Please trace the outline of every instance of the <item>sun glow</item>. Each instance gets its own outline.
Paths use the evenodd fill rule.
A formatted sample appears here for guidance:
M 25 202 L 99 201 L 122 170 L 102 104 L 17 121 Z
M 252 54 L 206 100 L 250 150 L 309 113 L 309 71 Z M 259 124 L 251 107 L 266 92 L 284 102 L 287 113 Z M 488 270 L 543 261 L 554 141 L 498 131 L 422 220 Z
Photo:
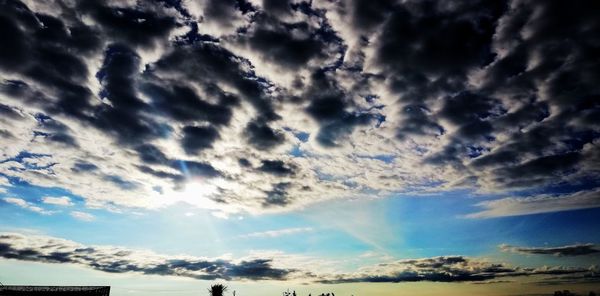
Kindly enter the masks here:
M 180 202 L 184 202 L 191 205 L 195 206 L 199 208 L 208 209 L 218 209 L 222 207 L 218 203 L 211 199 L 211 197 L 218 192 L 218 188 L 214 185 L 208 183 L 201 180 L 194 180 L 185 184 L 183 189 L 180 191 L 176 191 L 173 195 L 174 200 Z

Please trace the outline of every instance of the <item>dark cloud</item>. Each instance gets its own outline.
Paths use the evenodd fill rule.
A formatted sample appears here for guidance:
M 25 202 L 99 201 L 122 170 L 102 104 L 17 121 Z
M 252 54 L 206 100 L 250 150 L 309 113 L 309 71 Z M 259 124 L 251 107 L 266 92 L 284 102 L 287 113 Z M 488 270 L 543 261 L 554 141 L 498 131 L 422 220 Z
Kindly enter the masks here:
M 250 167 L 251 165 L 250 161 L 248 159 L 244 158 L 240 158 L 239 160 L 238 158 L 238 163 L 243 167 Z
M 451 5 L 446 5 L 430 1 L 411 1 L 403 5 L 395 5 L 394 10 L 382 29 L 381 39 L 378 44 L 377 53 L 377 59 L 381 65 L 398 74 L 415 72 L 426 77 L 442 75 L 447 79 L 463 75 L 472 67 L 480 66 L 490 62 L 492 54 L 490 46 L 495 29 L 495 22 L 501 15 L 505 7 L 504 1 L 494 1 L 490 3 L 482 1 L 462 2 L 455 2 Z
M 444 134 L 444 128 L 435 121 L 431 116 L 431 112 L 425 105 L 410 104 L 403 107 L 401 113 L 403 117 L 402 124 L 397 130 L 397 137 L 402 140 L 406 140 L 406 135 L 423 135 L 438 136 Z
M 263 0 L 262 3 L 263 9 L 268 12 L 275 15 L 283 15 L 290 14 L 291 10 L 290 0 Z
M 309 116 L 319 123 L 320 129 L 315 139 L 323 146 L 332 148 L 340 145 L 340 141 L 344 140 L 353 131 L 356 126 L 369 124 L 381 117 L 378 113 L 368 110 L 364 110 L 355 106 L 332 77 L 324 72 L 317 72 L 312 74 L 312 84 L 305 95 L 310 99 L 310 103 L 305 110 Z
M 123 143 L 132 143 L 154 138 L 161 136 L 164 132 L 158 124 L 144 112 L 148 110 L 149 106 L 137 96 L 136 85 L 136 76 L 139 72 L 140 58 L 134 50 L 122 44 L 115 44 L 107 48 L 103 66 L 96 75 L 103 86 L 101 95 L 108 100 L 111 104 L 101 104 L 95 112 L 93 122 L 98 128 L 114 136 Z
M 69 133 L 73 132 L 64 124 L 48 116 L 41 114 L 37 114 L 36 119 L 38 123 L 39 130 L 34 130 L 34 136 L 38 137 L 42 137 L 49 141 L 63 144 L 69 146 L 75 147 L 79 147 L 76 139 Z
M 183 46 L 162 57 L 155 65 L 155 71 L 158 73 L 168 73 L 201 85 L 213 85 L 217 83 L 222 83 L 234 88 L 247 100 L 252 104 L 263 119 L 269 120 L 278 119 L 279 117 L 275 112 L 272 105 L 265 94 L 263 87 L 254 74 L 243 69 L 248 66 L 247 62 L 224 48 L 212 43 L 198 43 L 191 46 Z
M 505 252 L 525 254 L 548 255 L 552 255 L 561 257 L 566 256 L 584 256 L 589 255 L 596 254 L 600 253 L 600 249 L 596 248 L 595 244 L 579 244 L 563 246 L 555 247 L 523 247 L 507 245 L 503 244 L 505 245 L 500 245 L 500 249 Z
M 270 191 L 266 192 L 267 196 L 262 205 L 266 207 L 279 206 L 283 206 L 287 205 L 292 201 L 288 193 L 288 189 L 290 188 L 291 183 L 287 182 L 281 182 L 273 185 Z
M 171 167 L 180 170 L 184 174 L 189 176 L 193 176 L 214 177 L 221 176 L 221 173 L 217 170 L 210 164 L 196 161 L 189 161 L 177 160 L 172 162 Z
M 254 27 L 245 34 L 239 38 L 238 42 L 259 53 L 262 58 L 275 64 L 293 70 L 304 66 L 313 59 L 320 57 L 325 57 L 329 46 L 325 40 L 311 28 L 308 23 L 303 22 L 290 24 L 281 23 L 277 20 L 272 18 L 267 15 L 260 15 L 254 23 Z M 269 8 L 280 9 L 284 7 L 274 7 L 271 4 Z M 285 2 L 280 4 L 285 6 Z
M 388 15 L 392 12 L 395 0 L 383 0 L 374 2 L 367 0 L 355 0 L 353 1 L 345 1 L 348 7 L 344 7 L 348 10 L 351 17 L 351 23 L 354 27 L 364 31 L 369 31 L 386 20 Z
M 328 152 L 302 144 L 302 158 L 315 158 L 326 152 L 351 162 L 356 153 L 383 151 L 394 156 L 407 155 L 404 162 L 393 162 L 394 169 L 414 172 L 411 182 L 509 191 L 593 180 L 599 176 L 597 143 L 600 136 L 600 77 L 598 4 L 542 1 L 380 1 L 346 0 L 323 3 L 262 0 L 262 5 L 245 1 L 204 1 L 194 10 L 183 1 L 138 1 L 134 4 L 79 1 L 49 3 L 44 11 L 16 0 L 0 1 L 0 95 L 0 136 L 7 142 L 33 143 L 82 152 L 71 160 L 59 159 L 69 172 L 83 172 L 112 188 L 150 190 L 154 176 L 180 186 L 189 176 L 226 176 L 243 188 L 249 174 L 272 174 L 272 189 L 262 188 L 261 201 L 232 198 L 249 205 L 293 205 L 301 187 L 299 170 L 288 163 L 251 163 L 240 159 L 282 159 L 281 155 L 257 156 L 250 153 L 274 153 L 296 144 L 291 134 L 307 134 Z M 405 190 L 406 183 L 363 178 L 350 195 L 361 190 L 395 192 Z M 114 164 L 95 148 L 84 147 L 97 136 L 103 147 L 134 155 L 129 162 Z M 70 178 L 59 170 L 32 166 L 8 172 L 37 173 L 26 180 Z M 143 172 L 149 184 L 127 184 L 129 177 L 101 171 L 106 167 Z M 216 142 L 242 138 L 251 149 L 239 146 L 223 155 L 212 149 Z M 209 157 L 222 157 L 222 161 L 240 160 L 241 173 L 216 170 Z M 330 185 L 309 184 L 327 190 L 344 185 L 340 176 L 332 176 Z M 356 174 L 377 173 L 380 168 L 365 162 Z M 307 180 L 319 179 L 315 160 L 311 161 Z M 174 145 L 179 145 L 189 159 L 173 154 Z M 250 106 L 250 116 L 241 114 Z
M 129 181 L 117 175 L 107 175 L 105 176 L 104 177 L 104 181 L 105 180 L 112 183 L 120 188 L 124 190 L 132 190 L 136 189 L 139 185 L 135 182 Z
M 318 98 L 312 101 L 310 105 L 307 108 L 307 113 L 318 121 L 332 121 L 343 117 L 347 114 L 345 112 L 346 105 L 342 98 L 338 96 L 329 96 L 331 97 Z
M 138 165 L 138 169 L 142 172 L 162 179 L 167 179 L 171 180 L 177 185 L 186 180 L 186 177 L 182 174 L 177 174 L 170 172 L 168 172 L 163 170 L 155 169 L 149 166 L 143 165 L 139 166 Z
M 492 61 L 493 54 L 491 44 L 496 22 L 505 8 L 504 1 L 482 2 L 476 1 L 468 2 L 458 2 L 448 5 L 427 1 L 410 1 L 402 5 L 397 5 L 385 11 L 375 10 L 366 15 L 390 14 L 388 18 L 381 29 L 382 34 L 377 43 L 377 54 L 375 58 L 389 77 L 391 90 L 400 94 L 401 121 L 398 130 L 398 137 L 403 140 L 414 135 L 419 136 L 437 136 L 444 133 L 442 126 L 431 113 L 430 102 L 438 96 L 446 96 L 448 100 L 442 115 L 459 118 L 450 118 L 454 123 L 463 126 L 459 133 L 462 137 L 473 138 L 492 131 L 490 124 L 486 122 L 473 120 L 477 115 L 470 112 L 484 112 L 488 110 L 473 110 L 456 105 L 454 101 L 472 101 L 468 106 L 482 105 L 476 108 L 486 108 L 488 98 L 481 97 L 465 98 L 473 94 L 447 96 L 465 90 L 466 73 Z M 366 17 L 366 25 L 377 23 L 372 17 Z M 462 115 L 468 117 L 468 122 L 459 121 Z
M 174 120 L 187 122 L 201 120 L 217 125 L 225 125 L 229 123 L 232 113 L 229 105 L 235 102 L 236 99 L 225 95 L 219 104 L 212 104 L 201 99 L 194 90 L 189 87 L 176 85 L 169 87 L 162 87 L 156 84 L 148 83 L 141 86 L 142 91 L 154 101 L 152 107 L 156 109 L 157 113 L 164 113 Z
M 98 170 L 98 167 L 95 165 L 91 163 L 84 161 L 79 161 L 81 162 L 76 162 L 72 168 L 70 169 L 73 170 L 73 171 L 78 173 L 81 172 L 88 172 Z
M 205 280 L 223 279 L 228 280 L 285 280 L 293 274 L 296 270 L 276 268 L 272 266 L 272 260 L 261 258 L 244 260 L 237 262 L 221 259 L 207 259 L 184 257 L 169 257 L 153 254 L 139 253 L 132 250 L 101 247 L 86 247 L 68 241 L 41 237 L 36 239 L 10 234 L 2 234 L 0 238 L 0 258 L 47 263 L 71 263 L 86 266 L 101 271 L 113 273 L 122 273 L 133 272 L 150 275 L 179 276 Z M 27 247 L 22 246 L 22 242 L 29 242 Z
M 458 137 L 470 139 L 476 139 L 479 137 L 489 136 L 492 131 L 492 126 L 486 119 L 499 115 L 504 112 L 501 104 L 498 100 L 484 97 L 471 93 L 466 92 L 444 99 L 444 105 L 438 113 L 438 116 L 460 126 L 457 132 Z
M 155 9 L 146 11 L 138 9 L 123 7 L 114 7 L 106 6 L 103 1 L 91 0 L 93 1 L 80 1 L 78 7 L 79 11 L 85 14 L 89 14 L 100 26 L 108 37 L 115 39 L 112 41 L 121 42 L 136 46 L 153 46 L 156 41 L 162 39 L 164 40 L 168 35 L 177 25 L 176 20 L 171 16 L 157 14 L 160 10 Z
M 52 96 L 56 96 L 59 100 L 54 105 L 44 101 L 44 97 L 33 97 L 34 100 L 50 113 L 62 113 L 79 117 L 84 117 L 84 112 L 90 110 L 90 98 L 92 94 L 88 88 L 81 85 L 90 74 L 83 58 L 100 49 L 101 39 L 95 30 L 87 27 L 80 21 L 74 21 L 66 24 L 60 19 L 50 15 L 34 13 L 25 5 L 19 1 L 3 1 L 1 5 L 0 20 L 2 27 L 0 31 L 0 37 L 5 45 L 0 53 L 0 68 L 22 76 L 48 89 Z
M 0 115 L 1 115 L 3 119 L 9 119 L 16 120 L 23 119 L 23 115 L 14 108 L 7 105 L 1 104 L 0 105 Z
M 568 175 L 570 170 L 574 169 L 581 159 L 580 153 L 576 152 L 569 152 L 569 153 L 545 156 L 524 162 L 515 166 L 508 166 L 493 170 L 495 181 L 501 184 L 505 184 L 511 187 L 527 187 L 536 184 L 543 184 L 557 177 Z
M 536 269 L 530 268 L 512 267 L 502 264 L 496 264 L 460 256 L 443 256 L 429 258 L 404 260 L 391 263 L 384 263 L 380 264 L 373 270 L 362 274 L 344 275 L 335 277 L 331 279 L 320 280 L 321 283 L 339 283 L 374 282 L 385 283 L 418 282 L 422 281 L 437 282 L 488 282 L 494 279 L 509 277 L 517 277 L 539 275 L 570 275 L 580 277 L 591 274 L 594 272 L 584 268 L 547 267 Z
M 201 150 L 212 147 L 212 143 L 219 138 L 218 132 L 215 128 L 211 127 L 197 126 L 185 126 L 182 130 L 183 134 L 182 145 L 187 154 L 192 154 L 196 153 Z
M 264 122 L 260 121 L 250 121 L 244 131 L 244 133 L 249 143 L 258 149 L 263 150 L 268 150 L 277 146 L 283 143 L 285 139 L 285 137 L 282 132 L 273 129 Z
M 142 172 L 163 179 L 171 179 L 177 186 L 187 178 L 196 176 L 209 177 L 214 177 L 221 176 L 221 173 L 208 163 L 188 160 L 179 160 L 170 158 L 157 147 L 151 144 L 144 144 L 134 148 L 139 157 L 146 165 L 141 165 L 137 168 Z M 200 149 L 207 143 L 205 139 L 188 139 L 183 141 L 188 145 L 188 149 L 192 149 L 190 152 Z M 196 136 L 201 136 L 204 134 L 194 129 L 190 133 L 189 137 Z M 167 172 L 166 168 L 176 169 L 180 173 Z M 153 167 L 149 165 L 158 166 Z
M 401 141 L 421 136 L 448 138 L 444 147 L 432 152 L 423 160 L 433 165 L 449 167 L 462 173 L 472 170 L 481 184 L 497 187 L 512 188 L 549 185 L 574 175 L 587 175 L 596 173 L 580 171 L 584 158 L 582 148 L 599 137 L 593 120 L 589 120 L 587 114 L 595 114 L 598 105 L 592 102 L 599 92 L 597 85 L 590 82 L 600 78 L 588 68 L 600 61 L 591 54 L 598 51 L 597 38 L 588 36 L 590 29 L 598 27 L 599 23 L 590 15 L 590 11 L 598 11 L 597 5 L 591 3 L 576 5 L 548 3 L 544 1 L 504 3 L 498 0 L 492 4 L 480 2 L 444 4 L 430 2 L 409 1 L 387 10 L 388 15 L 381 28 L 383 34 L 375 43 L 378 52 L 375 56 L 388 80 L 390 89 L 398 94 L 400 114 L 398 137 Z M 481 178 L 482 169 L 489 173 L 489 177 Z M 577 42 L 574 38 L 586 38 L 585 42 Z M 569 15 L 579 15 L 571 22 Z M 454 132 L 448 134 L 449 124 Z M 497 141 L 498 135 L 504 140 Z
M 157 147 L 151 144 L 143 144 L 136 147 L 135 150 L 138 154 L 141 160 L 146 163 L 153 164 L 164 164 L 170 161 L 169 160 L 168 157 Z
M 275 175 L 282 176 L 290 175 L 294 173 L 294 166 L 286 163 L 280 160 L 263 160 L 261 166 L 257 169 L 260 170 L 260 171 Z

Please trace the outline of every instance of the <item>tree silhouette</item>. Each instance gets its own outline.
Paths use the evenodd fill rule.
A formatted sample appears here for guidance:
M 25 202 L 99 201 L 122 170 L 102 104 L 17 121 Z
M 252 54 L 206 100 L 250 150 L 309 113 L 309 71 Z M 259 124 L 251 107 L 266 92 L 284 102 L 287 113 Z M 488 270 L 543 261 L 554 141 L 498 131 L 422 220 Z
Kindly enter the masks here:
M 222 284 L 213 284 L 208 290 L 211 296 L 223 296 L 225 291 L 227 290 L 227 286 L 226 286 Z

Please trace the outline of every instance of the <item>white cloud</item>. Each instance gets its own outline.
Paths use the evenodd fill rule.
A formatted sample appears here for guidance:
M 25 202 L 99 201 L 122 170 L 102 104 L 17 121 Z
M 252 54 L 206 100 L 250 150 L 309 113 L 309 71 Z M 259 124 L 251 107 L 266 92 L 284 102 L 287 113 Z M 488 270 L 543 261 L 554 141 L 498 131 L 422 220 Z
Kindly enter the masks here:
M 477 205 L 485 210 L 466 215 L 467 218 L 487 218 L 524 215 L 564 211 L 600 207 L 600 189 L 588 191 L 581 191 L 569 194 L 559 195 L 550 195 L 546 194 L 527 197 L 512 197 L 478 203 Z
M 88 222 L 91 221 L 95 220 L 95 216 L 91 214 L 85 212 L 77 211 L 72 211 L 70 214 L 72 217 L 79 220 Z
M 23 199 L 14 197 L 6 197 L 2 199 L 8 203 L 15 205 L 28 210 L 44 215 L 50 215 L 54 213 L 54 211 L 50 211 L 42 208 L 31 203 Z
M 42 198 L 42 202 L 46 204 L 56 205 L 63 206 L 72 206 L 73 204 L 69 197 L 66 196 L 56 197 L 47 196 Z
M 309 232 L 313 231 L 313 229 L 309 227 L 300 227 L 296 228 L 288 228 L 284 229 L 274 230 L 259 232 L 255 232 L 242 235 L 239 237 L 246 238 L 263 238 L 278 237 L 284 235 L 298 234 L 299 233 Z

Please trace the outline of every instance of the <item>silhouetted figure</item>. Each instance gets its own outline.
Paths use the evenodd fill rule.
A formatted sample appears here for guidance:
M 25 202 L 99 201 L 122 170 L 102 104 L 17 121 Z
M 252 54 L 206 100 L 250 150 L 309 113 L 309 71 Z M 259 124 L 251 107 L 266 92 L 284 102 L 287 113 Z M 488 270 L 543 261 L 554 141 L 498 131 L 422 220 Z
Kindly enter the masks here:
M 596 296 L 596 293 L 592 291 L 590 291 L 588 295 L 589 296 Z

